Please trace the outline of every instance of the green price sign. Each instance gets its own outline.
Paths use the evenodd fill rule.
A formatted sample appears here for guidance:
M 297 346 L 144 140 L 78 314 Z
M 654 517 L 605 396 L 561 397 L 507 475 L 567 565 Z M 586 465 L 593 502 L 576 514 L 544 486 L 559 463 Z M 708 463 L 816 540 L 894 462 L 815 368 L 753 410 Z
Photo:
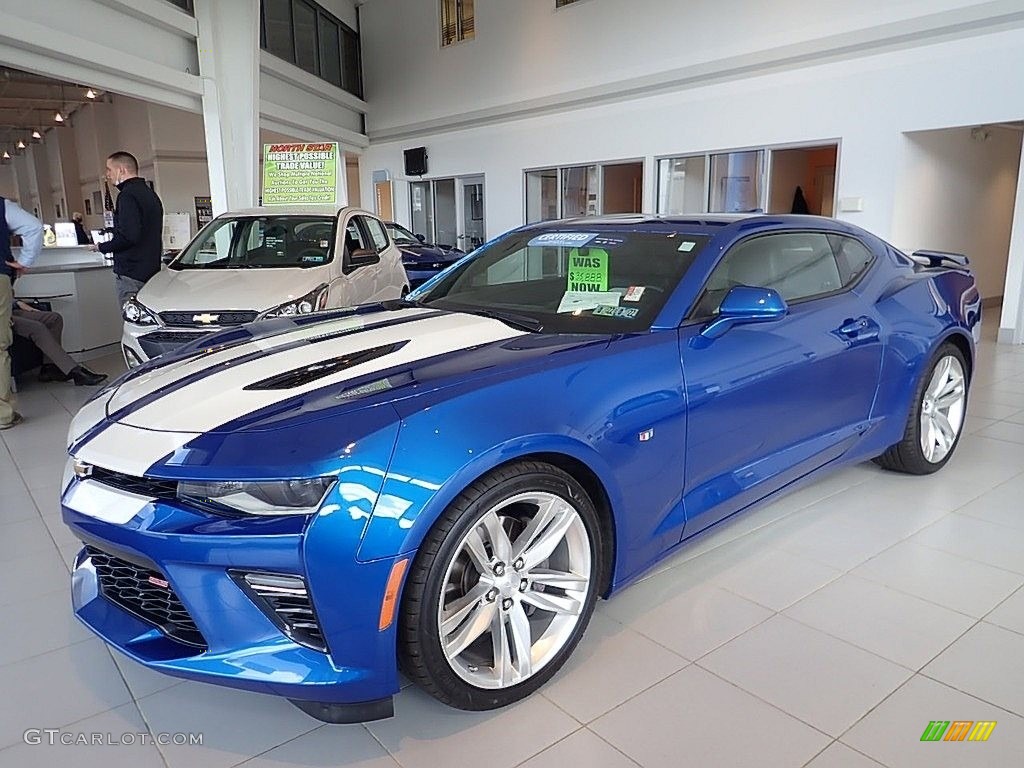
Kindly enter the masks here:
M 262 200 L 264 205 L 303 204 L 337 204 L 337 183 L 339 148 L 337 143 L 298 143 L 294 144 L 264 144 L 263 183 L 263 193 Z
M 568 277 L 568 290 L 574 292 L 606 291 L 608 283 L 608 253 L 602 249 L 589 248 L 584 255 L 577 249 L 573 249 L 569 252 Z

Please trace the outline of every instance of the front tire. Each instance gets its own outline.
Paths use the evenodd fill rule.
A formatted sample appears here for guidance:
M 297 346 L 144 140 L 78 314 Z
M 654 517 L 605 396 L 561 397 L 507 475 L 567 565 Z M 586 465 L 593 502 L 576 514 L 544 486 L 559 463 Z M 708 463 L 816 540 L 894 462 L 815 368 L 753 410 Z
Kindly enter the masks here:
M 444 703 L 464 710 L 489 710 L 521 700 L 542 686 L 564 664 L 584 633 L 602 584 L 604 567 L 602 530 L 593 503 L 577 481 L 559 468 L 540 462 L 522 461 L 499 468 L 472 484 L 448 507 L 422 543 L 407 580 L 399 626 L 399 657 L 403 670 L 416 683 Z
M 874 460 L 885 469 L 919 475 L 935 473 L 949 461 L 959 442 L 965 418 L 969 383 L 966 373 L 967 367 L 963 354 L 954 344 L 946 342 L 937 350 L 915 390 L 913 403 L 905 428 L 903 439 Z

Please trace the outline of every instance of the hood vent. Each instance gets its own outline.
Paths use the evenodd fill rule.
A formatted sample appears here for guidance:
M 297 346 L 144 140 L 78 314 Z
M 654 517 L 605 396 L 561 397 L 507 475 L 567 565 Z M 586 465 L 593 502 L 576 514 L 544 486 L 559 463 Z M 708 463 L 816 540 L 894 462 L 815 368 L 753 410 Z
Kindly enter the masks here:
M 280 390 L 297 388 L 347 369 L 393 353 L 407 344 L 407 340 L 359 351 L 317 362 L 279 374 L 244 387 L 247 391 Z

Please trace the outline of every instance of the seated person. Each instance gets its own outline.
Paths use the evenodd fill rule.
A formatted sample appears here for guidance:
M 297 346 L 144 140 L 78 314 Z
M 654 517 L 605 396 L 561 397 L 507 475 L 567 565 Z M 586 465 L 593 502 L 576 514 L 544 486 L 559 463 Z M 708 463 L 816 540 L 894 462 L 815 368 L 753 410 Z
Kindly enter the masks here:
M 15 334 L 30 339 L 44 355 L 44 362 L 40 370 L 39 381 L 74 381 L 76 385 L 94 386 L 107 379 L 107 375 L 96 373 L 76 363 L 62 347 L 61 342 L 63 327 L 63 319 L 59 313 L 40 310 L 16 299 L 12 314 L 13 329 Z

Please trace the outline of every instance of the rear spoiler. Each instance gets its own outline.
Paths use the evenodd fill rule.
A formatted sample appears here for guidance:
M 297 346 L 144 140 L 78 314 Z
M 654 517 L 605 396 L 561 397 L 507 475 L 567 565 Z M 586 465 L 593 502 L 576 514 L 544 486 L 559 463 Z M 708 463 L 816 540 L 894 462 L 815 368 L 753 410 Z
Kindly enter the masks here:
M 969 264 L 969 260 L 967 256 L 963 254 L 930 250 L 917 250 L 911 256 L 911 258 L 921 264 L 930 267 L 951 266 L 966 268 Z

